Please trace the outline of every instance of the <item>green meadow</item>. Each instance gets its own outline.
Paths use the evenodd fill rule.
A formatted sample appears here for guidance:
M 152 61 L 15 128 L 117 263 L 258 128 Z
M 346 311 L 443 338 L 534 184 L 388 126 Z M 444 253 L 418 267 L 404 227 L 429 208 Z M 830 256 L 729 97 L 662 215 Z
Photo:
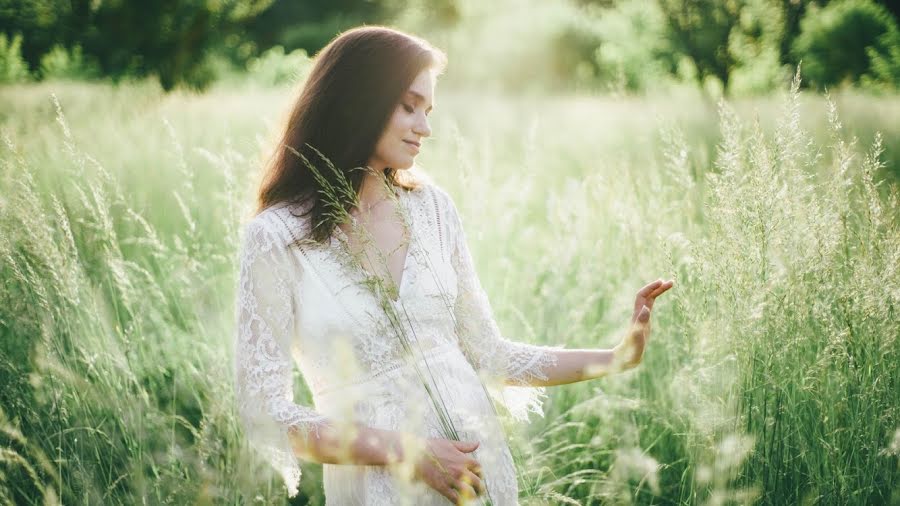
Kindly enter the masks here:
M 438 84 L 430 137 L 416 162 L 458 203 L 477 266 L 501 329 L 509 339 L 579 348 L 613 347 L 626 329 L 636 289 L 659 277 L 677 282 L 654 308 L 652 333 L 643 364 L 624 374 L 548 389 L 544 417 L 507 427 L 518 462 L 521 504 L 900 504 L 900 120 L 900 96 L 841 91 L 829 96 L 785 89 L 767 96 L 719 102 L 690 87 L 647 96 L 509 93 L 445 88 Z M 249 218 L 259 169 L 297 89 L 217 86 L 203 93 L 165 92 L 148 80 L 115 85 L 52 82 L 0 86 L 0 504 L 286 504 L 283 484 L 247 445 L 234 413 L 231 368 L 238 239 L 241 225 Z M 324 504 L 320 465 L 305 461 L 297 504 Z M 295 377 L 296 402 L 311 402 L 299 369 Z

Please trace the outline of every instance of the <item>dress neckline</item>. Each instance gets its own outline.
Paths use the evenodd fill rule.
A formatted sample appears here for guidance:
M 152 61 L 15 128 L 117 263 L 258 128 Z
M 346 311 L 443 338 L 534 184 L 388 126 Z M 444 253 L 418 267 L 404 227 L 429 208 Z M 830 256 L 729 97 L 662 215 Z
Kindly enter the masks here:
M 403 300 L 408 277 L 408 271 L 414 245 L 414 226 L 415 220 L 406 199 L 406 191 L 394 191 L 400 209 L 401 215 L 408 219 L 405 224 L 407 228 L 409 236 L 407 247 L 400 273 L 400 279 L 399 283 L 395 282 L 389 270 L 387 274 L 389 278 L 389 282 L 397 286 L 397 298 L 386 297 L 393 304 L 398 304 Z M 350 255 L 349 248 L 349 238 L 345 232 L 340 227 L 336 225 L 330 239 L 331 245 L 342 249 L 344 253 Z M 358 262 L 354 262 L 354 268 L 366 277 L 374 277 L 379 279 L 383 282 L 385 281 L 382 277 L 374 274 L 364 267 Z M 351 220 L 356 224 L 357 219 L 351 215 Z

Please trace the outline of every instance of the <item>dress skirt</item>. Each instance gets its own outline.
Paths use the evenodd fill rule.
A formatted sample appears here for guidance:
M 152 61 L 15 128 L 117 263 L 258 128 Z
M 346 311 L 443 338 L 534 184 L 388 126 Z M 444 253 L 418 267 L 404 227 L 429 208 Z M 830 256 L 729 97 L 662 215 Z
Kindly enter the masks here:
M 467 504 L 503 506 L 517 505 L 518 492 L 514 465 L 505 434 L 488 395 L 475 371 L 454 342 L 428 350 L 416 363 L 420 372 L 410 362 L 316 394 L 314 398 L 318 410 L 337 419 L 352 420 L 373 428 L 400 431 L 429 438 L 446 437 L 434 404 L 422 383 L 422 376 L 432 385 L 435 396 L 443 403 L 461 441 L 477 441 L 481 444 L 471 455 L 479 462 L 488 492 Z M 323 483 L 327 506 L 388 505 L 445 506 L 453 503 L 425 483 L 411 478 L 411 465 L 374 466 L 323 464 Z

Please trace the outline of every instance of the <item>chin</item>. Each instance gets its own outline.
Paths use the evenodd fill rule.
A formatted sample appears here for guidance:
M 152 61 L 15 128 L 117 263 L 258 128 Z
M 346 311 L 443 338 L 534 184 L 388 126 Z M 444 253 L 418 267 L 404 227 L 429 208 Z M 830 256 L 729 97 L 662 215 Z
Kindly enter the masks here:
M 414 158 L 411 158 L 403 160 L 397 160 L 391 167 L 397 170 L 407 170 L 413 167 L 414 163 Z

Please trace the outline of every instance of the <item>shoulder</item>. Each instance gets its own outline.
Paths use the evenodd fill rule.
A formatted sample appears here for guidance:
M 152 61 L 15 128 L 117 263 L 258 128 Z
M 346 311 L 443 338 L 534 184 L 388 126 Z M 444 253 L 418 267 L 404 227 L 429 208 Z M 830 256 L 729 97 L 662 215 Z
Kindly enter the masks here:
M 429 176 L 421 177 L 417 176 L 417 186 L 413 189 L 409 191 L 410 195 L 424 202 L 429 203 L 435 206 L 438 213 L 443 214 L 449 211 L 455 212 L 456 207 L 450 194 L 435 182 Z
M 428 180 L 420 183 L 411 193 L 419 196 L 421 207 L 428 215 L 432 216 L 440 237 L 446 238 L 450 247 L 454 247 L 455 241 L 462 231 L 462 221 L 452 197 L 448 192 L 432 180 Z
M 243 236 L 245 242 L 254 237 L 260 240 L 275 244 L 282 248 L 286 248 L 293 243 L 307 236 L 311 229 L 311 218 L 307 212 L 310 207 L 310 202 L 303 200 L 296 200 L 276 203 L 257 214 L 243 225 Z

